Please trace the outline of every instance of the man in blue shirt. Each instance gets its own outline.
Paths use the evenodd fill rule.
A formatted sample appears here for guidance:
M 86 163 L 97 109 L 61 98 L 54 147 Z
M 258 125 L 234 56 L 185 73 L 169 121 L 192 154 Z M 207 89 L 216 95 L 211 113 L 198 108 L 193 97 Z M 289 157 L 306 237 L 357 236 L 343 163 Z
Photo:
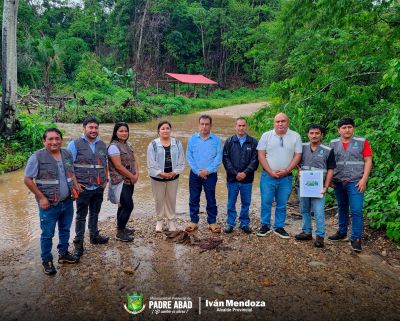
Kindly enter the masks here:
M 73 218 L 73 202 L 78 196 L 78 184 L 75 177 L 72 158 L 71 154 L 66 149 L 61 148 L 62 142 L 62 134 L 58 128 L 47 128 L 43 135 L 43 140 L 44 148 L 36 152 L 29 158 L 24 175 L 24 183 L 35 196 L 39 207 L 39 212 L 41 233 L 40 242 L 42 263 L 45 275 L 55 275 L 57 271 L 53 264 L 52 243 L 56 225 L 58 226 L 59 243 L 57 247 L 59 254 L 58 262 L 61 264 L 66 263 L 77 263 L 80 259 L 68 251 L 70 234 L 70 229 Z
M 79 257 L 83 255 L 84 249 L 83 245 L 86 221 L 86 217 L 89 211 L 88 227 L 90 235 L 90 242 L 93 244 L 104 244 L 108 242 L 109 238 L 99 234 L 98 225 L 98 217 L 103 200 L 104 189 L 107 183 L 107 167 L 106 144 L 98 137 L 99 131 L 99 123 L 95 117 L 87 117 L 83 122 L 83 133 L 81 137 L 70 142 L 67 147 L 73 156 L 74 168 L 78 183 L 83 191 L 79 196 L 77 203 L 77 207 L 75 223 L 75 229 L 76 235 L 74 240 L 75 250 L 74 254 Z
M 207 212 L 207 221 L 210 230 L 214 233 L 220 233 L 221 229 L 216 223 L 217 211 L 217 207 L 215 195 L 215 191 L 217 180 L 217 171 L 222 161 L 222 144 L 220 138 L 211 132 L 212 122 L 212 118 L 206 114 L 199 117 L 199 132 L 193 135 L 189 139 L 187 149 L 187 160 L 191 168 L 189 180 L 189 188 L 190 198 L 189 202 L 191 223 L 187 226 L 186 231 L 191 232 L 195 231 L 198 227 L 199 218 L 200 198 L 201 192 L 204 187 L 207 204 L 206 208 Z

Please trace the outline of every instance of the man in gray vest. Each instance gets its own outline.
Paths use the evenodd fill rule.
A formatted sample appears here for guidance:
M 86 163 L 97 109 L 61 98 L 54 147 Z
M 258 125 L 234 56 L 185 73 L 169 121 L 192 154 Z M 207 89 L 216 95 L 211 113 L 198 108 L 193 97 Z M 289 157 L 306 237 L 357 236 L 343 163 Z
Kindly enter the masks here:
M 75 173 L 78 183 L 83 190 L 77 201 L 77 207 L 75 223 L 75 231 L 76 235 L 74 240 L 75 248 L 74 254 L 78 256 L 82 256 L 84 251 L 84 237 L 86 221 L 86 217 L 89 211 L 88 227 L 90 235 L 90 242 L 93 244 L 104 244 L 108 242 L 109 238 L 100 234 L 98 228 L 98 217 L 103 200 L 104 190 L 108 181 L 107 176 L 107 167 L 106 144 L 98 137 L 99 133 L 99 123 L 95 117 L 87 117 L 83 122 L 83 133 L 81 137 L 72 141 L 68 144 L 68 148 L 73 157 Z
M 358 137 L 354 137 L 354 132 L 355 124 L 353 119 L 349 118 L 343 118 L 338 123 L 338 131 L 341 137 L 330 141 L 330 147 L 334 150 L 336 162 L 336 167 L 334 172 L 333 181 L 334 189 L 338 204 L 338 213 L 339 217 L 338 224 L 338 231 L 333 235 L 327 238 L 332 241 L 339 241 L 346 240 L 347 236 L 349 221 L 349 206 L 352 216 L 352 229 L 350 239 L 352 249 L 357 252 L 362 252 L 361 241 L 363 229 L 363 209 L 364 193 L 372 166 L 372 150 L 366 138 Z
M 312 240 L 312 231 L 311 208 L 312 206 L 314 214 L 316 227 L 316 238 L 314 243 L 315 247 L 321 248 L 324 247 L 325 225 L 325 215 L 324 211 L 325 199 L 325 194 L 330 184 L 336 164 L 333 149 L 320 143 L 323 136 L 323 132 L 321 126 L 315 124 L 309 125 L 308 133 L 309 143 L 303 143 L 302 157 L 300 163 L 301 173 L 305 171 L 322 170 L 324 175 L 324 183 L 321 198 L 315 197 L 300 197 L 300 208 L 302 216 L 302 232 L 296 235 L 295 239 L 299 241 L 308 240 Z
M 260 181 L 261 203 L 261 227 L 257 233 L 257 236 L 263 237 L 272 232 L 271 225 L 271 218 L 272 204 L 275 199 L 276 202 L 274 228 L 274 232 L 277 236 L 287 239 L 289 235 L 284 228 L 286 216 L 286 207 L 292 188 L 292 171 L 297 165 L 301 159 L 302 147 L 301 137 L 298 133 L 289 129 L 289 120 L 286 114 L 280 113 L 274 117 L 274 129 L 263 134 L 257 146 L 259 162 L 263 168 Z
M 72 157 L 69 151 L 61 148 L 62 140 L 62 133 L 56 128 L 48 128 L 43 135 L 43 140 L 44 148 L 36 152 L 29 158 L 24 175 L 24 183 L 35 196 L 39 206 L 39 210 L 41 233 L 40 242 L 42 263 L 45 275 L 53 275 L 57 272 L 53 264 L 52 247 L 52 239 L 54 235 L 56 223 L 58 225 L 59 243 L 57 247 L 59 254 L 58 263 L 77 263 L 80 258 L 68 252 L 70 233 L 70 229 L 73 218 L 73 205 L 72 200 L 78 198 L 78 186 L 74 172 Z

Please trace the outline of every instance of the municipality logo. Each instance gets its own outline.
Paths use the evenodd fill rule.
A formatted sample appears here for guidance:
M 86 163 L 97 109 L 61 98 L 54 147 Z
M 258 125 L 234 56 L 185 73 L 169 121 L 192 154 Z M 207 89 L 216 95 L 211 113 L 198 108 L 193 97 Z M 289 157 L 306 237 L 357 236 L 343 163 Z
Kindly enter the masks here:
M 136 314 L 140 313 L 145 309 L 145 305 L 143 305 L 143 296 L 142 292 L 133 292 L 133 294 L 127 294 L 127 303 L 123 305 L 125 309 L 128 313 L 132 314 Z

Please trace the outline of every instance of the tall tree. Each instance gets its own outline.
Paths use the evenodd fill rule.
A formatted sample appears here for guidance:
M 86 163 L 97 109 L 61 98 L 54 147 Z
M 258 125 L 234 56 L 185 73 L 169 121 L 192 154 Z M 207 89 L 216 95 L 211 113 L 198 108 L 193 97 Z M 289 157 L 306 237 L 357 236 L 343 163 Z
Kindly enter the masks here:
M 15 131 L 16 118 L 17 96 L 17 46 L 16 42 L 17 24 L 18 0 L 5 0 L 3 10 L 2 37 L 2 106 L 0 118 L 0 133 L 11 134 Z

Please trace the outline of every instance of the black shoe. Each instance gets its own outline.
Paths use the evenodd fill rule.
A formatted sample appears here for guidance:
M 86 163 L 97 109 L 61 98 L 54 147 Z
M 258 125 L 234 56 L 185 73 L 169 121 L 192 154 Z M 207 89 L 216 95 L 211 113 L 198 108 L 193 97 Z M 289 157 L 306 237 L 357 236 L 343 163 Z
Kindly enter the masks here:
M 240 227 L 243 232 L 247 234 L 251 234 L 252 233 L 252 229 L 247 225 Z
M 83 255 L 84 251 L 84 244 L 83 240 L 75 240 L 73 241 L 74 245 L 74 256 L 75 256 L 79 258 Z
M 361 240 L 362 239 L 354 239 L 356 240 L 351 240 L 351 246 L 353 250 L 353 251 L 357 252 L 361 252 L 362 251 Z
M 105 244 L 109 241 L 109 237 L 100 235 L 101 234 L 96 234 L 98 235 L 92 236 L 90 238 L 90 243 L 93 244 Z
M 128 234 L 129 235 L 133 235 L 135 231 L 135 229 L 127 228 L 127 226 L 124 230 L 124 232 Z
M 118 230 L 117 232 L 116 239 L 123 242 L 132 242 L 134 239 L 134 237 L 126 233 L 125 230 Z
M 300 233 L 295 235 L 295 239 L 299 241 L 312 240 L 312 236 L 311 232 L 310 234 L 302 232 Z
M 289 234 L 283 229 L 285 228 L 276 228 L 275 230 L 274 228 L 274 233 L 280 237 L 286 239 L 290 238 L 289 237 Z
M 333 241 L 345 241 L 347 240 L 347 236 L 343 234 L 341 234 L 338 232 L 337 232 L 333 235 L 328 237 L 328 240 Z
M 259 236 L 263 237 L 270 233 L 271 231 L 272 233 L 272 231 L 268 225 L 266 224 L 262 224 L 260 229 L 259 230 L 256 235 Z
M 43 268 L 44 273 L 48 275 L 53 275 L 57 273 L 57 272 L 53 264 L 52 260 L 50 260 L 46 262 L 42 262 Z
M 233 226 L 229 225 L 227 225 L 224 229 L 224 233 L 227 233 L 228 234 L 233 232 L 234 228 Z
M 316 239 L 314 243 L 314 246 L 318 248 L 323 248 L 324 246 L 324 238 L 320 237 L 321 236 L 316 236 Z
M 74 264 L 79 262 L 79 257 L 76 256 L 67 251 L 66 253 L 62 254 L 59 255 L 58 262 L 59 263 L 61 264 L 66 263 Z

